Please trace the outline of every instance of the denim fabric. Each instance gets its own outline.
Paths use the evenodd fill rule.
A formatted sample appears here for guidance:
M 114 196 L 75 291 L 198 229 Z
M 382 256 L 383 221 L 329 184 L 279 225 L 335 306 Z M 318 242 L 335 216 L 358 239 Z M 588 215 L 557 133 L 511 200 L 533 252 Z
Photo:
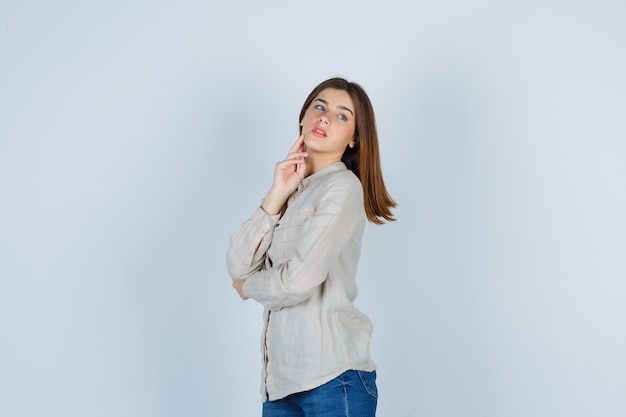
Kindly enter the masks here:
M 281 399 L 273 401 L 267 401 L 263 403 L 263 417 L 375 417 L 378 393 L 376 383 L 376 371 L 369 372 L 349 370 L 325 384 L 312 390 L 293 394 Z

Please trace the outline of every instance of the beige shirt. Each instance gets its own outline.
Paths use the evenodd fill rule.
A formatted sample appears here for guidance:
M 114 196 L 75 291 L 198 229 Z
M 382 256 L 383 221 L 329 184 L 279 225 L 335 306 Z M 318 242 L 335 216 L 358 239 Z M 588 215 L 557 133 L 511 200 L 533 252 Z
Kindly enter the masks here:
M 371 371 L 376 367 L 369 354 L 369 345 L 372 328 L 371 321 L 352 304 L 358 292 L 355 278 L 366 217 L 364 213 L 362 188 L 358 178 L 339 161 L 305 178 L 290 197 L 285 214 L 270 216 L 260 208 L 232 234 L 227 256 L 227 266 L 231 278 L 244 280 L 243 293 L 265 306 L 265 323 L 262 340 L 263 366 L 263 379 L 261 387 L 263 399 L 277 400 L 293 393 L 309 390 L 324 384 L 349 369 Z

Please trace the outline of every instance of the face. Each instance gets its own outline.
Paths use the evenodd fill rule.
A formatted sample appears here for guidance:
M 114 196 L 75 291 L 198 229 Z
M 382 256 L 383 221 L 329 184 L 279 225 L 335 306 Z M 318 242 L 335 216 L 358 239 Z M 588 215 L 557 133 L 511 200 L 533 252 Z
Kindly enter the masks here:
M 304 142 L 309 153 L 323 153 L 340 161 L 347 146 L 353 146 L 355 129 L 354 105 L 350 96 L 346 91 L 329 88 L 320 92 L 307 109 L 301 122 L 302 132 L 305 136 Z

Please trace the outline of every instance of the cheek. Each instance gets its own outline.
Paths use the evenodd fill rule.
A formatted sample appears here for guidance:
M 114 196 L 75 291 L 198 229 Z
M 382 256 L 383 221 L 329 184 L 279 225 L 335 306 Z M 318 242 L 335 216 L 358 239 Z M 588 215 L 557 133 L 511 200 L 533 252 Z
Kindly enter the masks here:
M 347 140 L 351 140 L 354 137 L 355 129 L 353 126 L 345 126 L 342 130 L 342 137 Z
M 300 124 L 302 126 L 310 125 L 311 123 L 311 116 L 309 112 L 307 112 L 302 119 L 302 120 Z

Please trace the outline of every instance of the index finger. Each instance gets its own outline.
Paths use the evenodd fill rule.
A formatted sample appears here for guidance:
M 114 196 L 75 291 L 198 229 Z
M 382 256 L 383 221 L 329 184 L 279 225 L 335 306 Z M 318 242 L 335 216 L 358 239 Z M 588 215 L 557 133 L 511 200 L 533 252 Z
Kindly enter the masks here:
M 304 134 L 301 134 L 296 141 L 289 151 L 289 154 L 297 152 L 301 152 L 303 150 L 304 142 Z

